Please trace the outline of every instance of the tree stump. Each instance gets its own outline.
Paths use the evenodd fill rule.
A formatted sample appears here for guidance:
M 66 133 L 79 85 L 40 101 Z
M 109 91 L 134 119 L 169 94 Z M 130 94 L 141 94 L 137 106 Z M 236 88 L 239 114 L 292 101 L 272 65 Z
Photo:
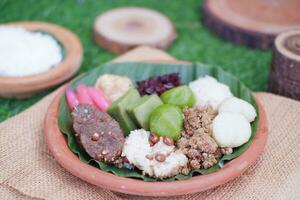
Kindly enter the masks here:
M 111 10 L 97 17 L 94 23 L 94 38 L 97 44 L 104 48 L 116 53 L 123 53 L 137 46 L 144 45 L 153 47 L 161 49 L 165 49 L 175 40 L 176 36 L 175 28 L 167 17 L 163 15 L 156 11 L 144 8 L 130 7 L 122 8 Z
M 254 48 L 267 49 L 271 49 L 275 37 L 280 33 L 288 30 L 300 28 L 300 0 L 254 0 L 250 1 L 246 0 L 205 0 L 203 6 L 203 23 L 213 32 L 225 39 L 233 42 L 239 44 Z
M 276 37 L 274 46 L 273 50 L 273 54 L 270 74 L 269 87 L 270 91 L 278 94 L 300 100 L 300 30 L 295 30 L 282 33 Z

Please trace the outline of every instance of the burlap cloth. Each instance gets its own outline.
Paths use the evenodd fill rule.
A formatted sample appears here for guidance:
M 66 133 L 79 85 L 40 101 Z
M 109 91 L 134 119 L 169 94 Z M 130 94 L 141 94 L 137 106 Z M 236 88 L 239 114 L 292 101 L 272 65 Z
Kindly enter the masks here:
M 39 102 L 20 114 L 7 120 L 0 124 L 0 199 L 140 199 L 141 197 L 128 196 L 118 194 L 96 187 L 85 182 L 72 175 L 66 171 L 55 162 L 51 156 L 44 141 L 43 128 L 43 120 L 49 104 L 56 93 L 54 92 L 43 99 Z M 195 194 L 178 197 L 173 199 L 267 199 L 300 199 L 300 124 L 300 102 L 286 98 L 266 93 L 254 93 L 259 98 L 266 111 L 268 120 L 269 136 L 265 150 L 263 154 L 254 165 L 249 168 L 242 176 L 227 184 L 207 191 Z M 152 58 L 162 58 L 166 60 L 170 59 L 170 56 L 146 48 L 147 51 L 159 53 L 160 57 L 154 56 Z M 131 54 L 131 60 L 140 59 L 139 51 Z M 124 56 L 118 60 L 120 61 L 124 60 Z

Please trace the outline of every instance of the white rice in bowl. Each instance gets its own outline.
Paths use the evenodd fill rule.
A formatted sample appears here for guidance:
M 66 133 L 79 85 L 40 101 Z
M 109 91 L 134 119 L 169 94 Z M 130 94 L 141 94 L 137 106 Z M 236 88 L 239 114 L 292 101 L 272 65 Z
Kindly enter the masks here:
M 4 76 L 17 77 L 31 75 L 40 73 L 48 70 L 56 66 L 61 62 L 63 58 L 62 49 L 58 43 L 53 37 L 48 34 L 43 33 L 39 32 L 31 32 L 24 29 L 20 27 L 4 26 L 0 26 L 0 76 Z

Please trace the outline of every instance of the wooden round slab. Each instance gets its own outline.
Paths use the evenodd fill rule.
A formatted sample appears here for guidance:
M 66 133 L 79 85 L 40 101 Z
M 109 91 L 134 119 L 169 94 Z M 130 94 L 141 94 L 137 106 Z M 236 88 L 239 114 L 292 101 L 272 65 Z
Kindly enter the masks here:
M 109 11 L 97 17 L 94 23 L 94 38 L 97 44 L 104 48 L 116 53 L 122 53 L 127 51 L 137 46 L 145 45 L 161 49 L 165 49 L 173 42 L 176 37 L 175 28 L 167 17 L 161 14 L 156 11 L 144 8 L 127 7 L 125 8 L 120 8 Z
M 254 0 L 250 1 L 246 0 L 205 0 L 203 7 L 203 22 L 209 29 L 218 35 L 223 38 L 239 44 L 251 47 L 265 49 L 270 49 L 275 37 L 281 32 L 293 29 L 300 28 L 300 0 Z
M 290 97 L 295 99 L 300 100 L 300 30 L 295 30 L 282 33 L 276 37 L 275 44 L 273 50 L 272 64 L 271 66 L 269 87 L 271 92 Z
M 26 98 L 31 96 L 42 90 L 52 87 L 67 80 L 71 77 L 77 72 L 80 67 L 82 60 L 82 46 L 80 41 L 76 35 L 70 31 L 60 26 L 53 24 L 42 22 L 16 22 L 14 23 L 1 24 L 1 25 L 16 26 L 24 28 L 30 31 L 40 31 L 47 32 L 53 36 L 62 44 L 64 52 L 64 57 L 62 61 L 56 66 L 47 71 L 33 75 L 24 76 L 20 77 L 0 77 L 0 97 L 9 97 Z

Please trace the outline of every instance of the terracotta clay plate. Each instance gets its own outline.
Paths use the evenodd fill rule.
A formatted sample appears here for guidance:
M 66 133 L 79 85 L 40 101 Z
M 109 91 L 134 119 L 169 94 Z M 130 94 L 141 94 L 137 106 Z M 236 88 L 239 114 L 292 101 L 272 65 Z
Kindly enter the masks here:
M 40 91 L 54 86 L 68 79 L 74 75 L 78 70 L 81 64 L 82 60 L 82 46 L 80 41 L 76 35 L 70 31 L 60 26 L 53 24 L 42 22 L 16 22 L 14 23 L 2 24 L 5 25 L 22 27 L 30 31 L 40 31 L 48 33 L 54 37 L 61 44 L 64 51 L 64 57 L 61 63 L 47 71 L 33 75 L 26 76 L 20 77 L 0 77 L 0 97 L 13 97 L 22 98 L 29 97 L 36 93 Z
M 129 178 L 120 177 L 100 170 L 93 166 L 85 163 L 79 160 L 78 156 L 73 153 L 69 148 L 64 135 L 59 129 L 58 124 L 58 115 L 60 98 L 64 93 L 66 86 L 61 88 L 58 94 L 51 104 L 47 113 L 44 126 L 46 142 L 55 160 L 68 171 L 74 175 L 90 183 L 103 188 L 122 193 L 144 196 L 173 196 L 199 192 L 221 185 L 241 175 L 249 166 L 253 164 L 261 153 L 262 153 L 267 140 L 267 126 L 266 115 L 264 109 L 259 101 L 255 99 L 258 109 L 259 115 L 257 131 L 251 144 L 247 150 L 243 154 L 231 161 L 225 164 L 223 168 L 216 172 L 206 175 L 201 175 L 192 177 L 186 180 L 180 180 L 169 182 L 147 182 L 140 180 Z

